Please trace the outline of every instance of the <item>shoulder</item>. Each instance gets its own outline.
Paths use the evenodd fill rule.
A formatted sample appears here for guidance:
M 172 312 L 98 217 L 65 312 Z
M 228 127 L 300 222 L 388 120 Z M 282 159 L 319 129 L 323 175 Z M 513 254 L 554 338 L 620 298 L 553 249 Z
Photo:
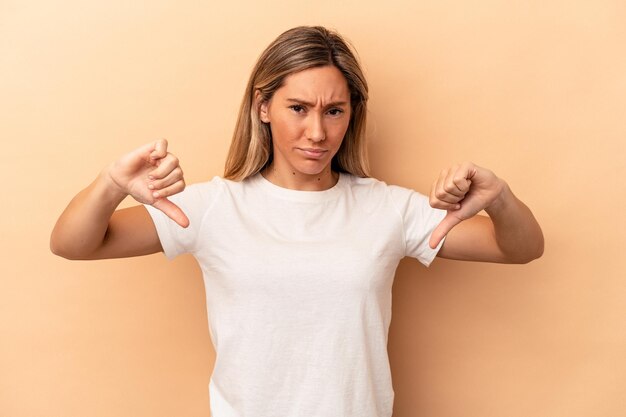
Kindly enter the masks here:
M 257 188 L 259 184 L 258 174 L 240 181 L 236 181 L 223 178 L 219 176 L 215 176 L 209 180 L 204 181 L 191 184 L 187 186 L 183 193 L 207 195 L 218 193 L 230 192 L 235 193 L 243 192 L 250 189 Z
M 352 175 L 353 174 L 342 173 L 342 179 L 346 185 L 346 188 L 353 192 L 362 193 L 386 193 L 389 186 L 385 182 L 372 177 L 360 177 Z
M 378 198 L 385 196 L 395 201 L 410 199 L 411 197 L 420 196 L 420 193 L 409 188 L 401 186 L 389 184 L 384 181 L 371 177 L 359 177 L 349 174 L 341 174 L 347 177 L 346 182 L 349 188 L 353 192 L 380 197 Z
M 187 185 L 183 191 L 167 198 L 181 208 L 190 219 L 191 221 L 195 220 L 196 224 L 215 203 L 223 192 L 225 185 L 223 179 L 217 176 L 211 179 Z
M 204 200 L 211 197 L 216 194 L 221 192 L 225 185 L 225 180 L 215 175 L 212 179 L 187 185 L 181 193 L 171 197 L 172 200 Z
M 348 181 L 352 194 L 362 200 L 375 201 L 378 207 L 382 204 L 386 204 L 392 208 L 403 217 L 407 216 L 411 213 L 423 216 L 434 209 L 431 207 L 427 196 L 415 190 L 403 186 L 390 184 L 375 178 L 361 178 L 349 175 Z

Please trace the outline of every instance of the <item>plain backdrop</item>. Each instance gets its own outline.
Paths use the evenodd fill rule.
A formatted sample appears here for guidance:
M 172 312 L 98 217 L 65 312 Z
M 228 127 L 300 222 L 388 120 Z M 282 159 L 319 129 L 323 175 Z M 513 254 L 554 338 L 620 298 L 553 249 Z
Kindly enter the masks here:
M 368 132 L 373 173 L 379 179 L 427 193 L 439 170 L 466 159 L 488 168 L 507 181 L 516 195 L 530 206 L 543 227 L 546 241 L 545 256 L 527 265 L 498 265 L 437 260 L 427 269 L 411 258 L 401 262 L 394 285 L 389 348 L 396 398 L 394 417 L 613 417 L 626 415 L 626 283 L 622 265 L 626 240 L 623 217 L 626 200 L 626 4 L 623 0 L 567 1 L 375 1 L 371 0 L 227 2 L 191 1 L 86 1 L 0 0 L 0 416 L 7 417 L 63 416 L 68 417 L 197 417 L 209 415 L 207 386 L 215 357 L 207 327 L 203 282 L 193 258 L 185 256 L 169 263 L 161 253 L 143 258 L 76 263 L 52 256 L 47 245 L 54 222 L 72 197 L 118 156 L 146 142 L 165 136 L 180 159 L 189 184 L 220 175 L 247 78 L 258 55 L 280 33 L 293 26 L 319 24 L 339 30 L 357 48 L 371 88 Z

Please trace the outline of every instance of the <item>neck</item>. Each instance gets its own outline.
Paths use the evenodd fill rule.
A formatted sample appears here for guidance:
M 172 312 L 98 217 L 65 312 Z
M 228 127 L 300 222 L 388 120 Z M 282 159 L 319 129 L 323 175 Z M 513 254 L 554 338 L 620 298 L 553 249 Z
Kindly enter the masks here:
M 303 191 L 322 191 L 332 188 L 337 182 L 339 178 L 339 174 L 333 171 L 328 167 L 318 174 L 305 174 L 289 169 L 278 169 L 272 164 L 260 172 L 264 177 L 273 184 L 284 188 Z

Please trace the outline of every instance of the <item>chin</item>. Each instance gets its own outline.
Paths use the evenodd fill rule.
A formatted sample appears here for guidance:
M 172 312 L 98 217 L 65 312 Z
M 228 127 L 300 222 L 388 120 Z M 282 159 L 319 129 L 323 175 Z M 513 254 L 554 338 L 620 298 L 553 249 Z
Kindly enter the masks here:
M 319 161 L 309 161 L 314 163 L 308 163 L 300 164 L 296 167 L 296 171 L 304 175 L 318 175 L 325 171 L 326 169 L 330 167 L 330 164 L 319 164 Z

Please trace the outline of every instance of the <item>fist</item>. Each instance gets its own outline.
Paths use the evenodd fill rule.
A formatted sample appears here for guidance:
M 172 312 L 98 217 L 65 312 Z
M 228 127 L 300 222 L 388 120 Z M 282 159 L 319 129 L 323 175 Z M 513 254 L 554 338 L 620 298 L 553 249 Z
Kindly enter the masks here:
M 108 173 L 111 180 L 120 191 L 131 196 L 140 203 L 149 204 L 160 210 L 181 226 L 186 228 L 189 224 L 189 220 L 180 208 L 166 198 L 182 191 L 186 188 L 182 170 L 176 157 L 167 151 L 168 144 L 166 139 L 161 139 L 145 145 L 123 156 L 109 166 Z
M 470 162 L 466 162 L 441 171 L 438 179 L 433 184 L 430 194 L 430 205 L 434 208 L 447 210 L 446 216 L 432 233 L 429 243 L 430 248 L 435 248 L 451 229 L 463 221 L 472 217 L 482 210 L 490 206 L 501 194 L 504 188 L 504 182 L 488 169 L 482 168 Z

